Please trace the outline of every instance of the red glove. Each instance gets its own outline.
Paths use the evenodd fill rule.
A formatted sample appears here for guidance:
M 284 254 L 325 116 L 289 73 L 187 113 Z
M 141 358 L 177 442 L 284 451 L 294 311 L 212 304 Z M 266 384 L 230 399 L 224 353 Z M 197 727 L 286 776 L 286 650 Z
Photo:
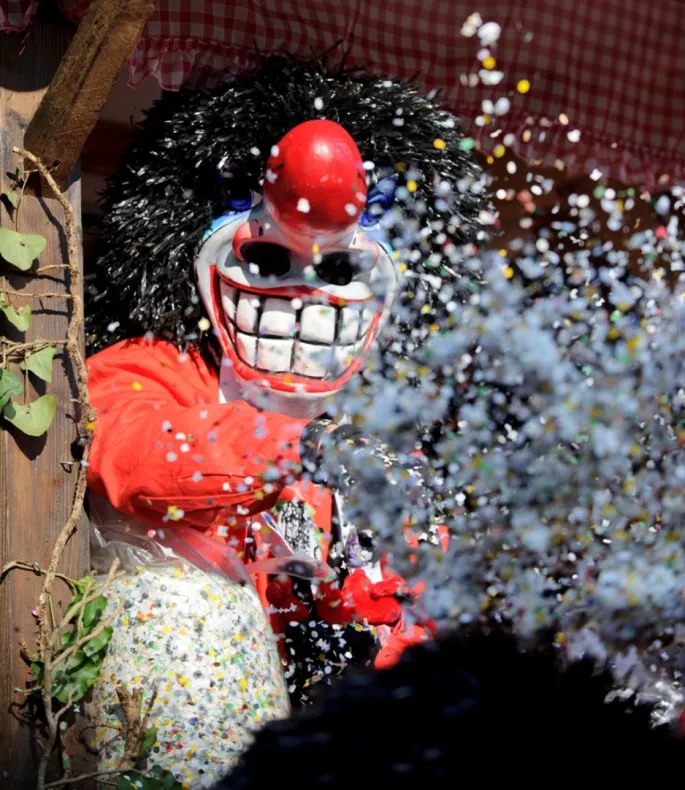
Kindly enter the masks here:
M 435 634 L 435 625 L 430 623 L 408 627 L 401 620 L 392 630 L 388 638 L 382 641 L 381 648 L 374 661 L 374 668 L 379 669 L 386 669 L 396 664 L 402 654 L 407 648 L 425 641 L 432 639 Z
M 402 616 L 401 604 L 394 596 L 405 582 L 398 576 L 393 576 L 374 584 L 362 569 L 357 569 L 346 578 L 341 591 L 335 582 L 321 584 L 318 597 L 315 605 L 318 616 L 327 623 L 344 625 L 348 623 L 365 621 L 372 626 L 386 625 L 391 626 L 396 624 Z
M 289 576 L 282 576 L 269 583 L 266 589 L 266 596 L 268 601 L 275 609 L 282 610 L 288 610 L 277 612 L 280 621 L 287 623 L 294 621 L 301 622 L 309 618 L 311 614 L 308 608 L 294 593 L 292 587 L 292 578 Z
M 353 602 L 350 596 L 341 590 L 338 581 L 322 582 L 319 587 L 318 594 L 314 604 L 317 615 L 325 622 L 337 625 L 346 625 L 355 620 L 355 611 Z

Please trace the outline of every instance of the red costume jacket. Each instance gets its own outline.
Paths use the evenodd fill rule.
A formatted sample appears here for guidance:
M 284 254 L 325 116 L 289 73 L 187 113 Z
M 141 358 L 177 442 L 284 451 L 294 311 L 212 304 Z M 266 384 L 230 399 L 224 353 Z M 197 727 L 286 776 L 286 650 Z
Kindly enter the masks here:
M 245 401 L 219 403 L 219 376 L 193 348 L 181 353 L 173 344 L 139 339 L 116 344 L 88 359 L 90 396 L 98 414 L 88 468 L 88 483 L 91 490 L 106 497 L 117 510 L 157 527 L 190 526 L 234 548 L 245 563 L 264 558 L 265 548 L 252 534 L 250 524 L 256 515 L 275 506 L 281 498 L 303 497 L 313 508 L 314 521 L 322 536 L 323 555 L 326 560 L 326 538 L 331 532 L 332 500 L 330 493 L 321 487 L 298 483 L 300 468 L 299 438 L 309 420 L 260 411 Z M 359 569 L 348 576 L 342 591 L 334 585 L 321 584 L 316 613 L 326 621 L 341 623 L 363 618 L 386 632 L 376 664 L 382 666 L 392 663 L 405 646 L 426 638 L 429 631 L 422 627 L 404 628 L 401 607 L 393 596 L 404 581 L 385 570 L 383 581 L 373 585 Z M 287 584 L 270 583 L 263 573 L 254 579 L 263 603 L 277 608 L 296 605 Z M 290 620 L 311 616 L 302 604 L 286 616 Z M 282 624 L 277 616 L 271 619 L 277 634 Z

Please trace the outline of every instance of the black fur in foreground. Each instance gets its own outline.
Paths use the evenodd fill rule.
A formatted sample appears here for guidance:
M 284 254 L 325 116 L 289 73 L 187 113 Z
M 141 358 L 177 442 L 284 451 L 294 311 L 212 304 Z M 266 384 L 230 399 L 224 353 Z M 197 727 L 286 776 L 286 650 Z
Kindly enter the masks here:
M 271 723 L 260 733 L 238 767 L 216 790 L 254 790 L 276 786 L 287 780 L 300 790 L 315 788 L 368 790 L 387 787 L 439 790 L 475 780 L 484 786 L 510 787 L 520 782 L 559 786 L 580 782 L 592 787 L 600 779 L 635 787 L 637 782 L 675 777 L 682 771 L 685 745 L 669 727 L 650 728 L 650 708 L 623 701 L 604 702 L 613 685 L 608 671 L 599 672 L 589 661 L 561 669 L 552 646 L 522 654 L 514 638 L 500 634 L 457 635 L 408 650 L 399 664 L 386 672 L 351 674 L 330 689 L 327 695 L 306 711 L 286 721 Z

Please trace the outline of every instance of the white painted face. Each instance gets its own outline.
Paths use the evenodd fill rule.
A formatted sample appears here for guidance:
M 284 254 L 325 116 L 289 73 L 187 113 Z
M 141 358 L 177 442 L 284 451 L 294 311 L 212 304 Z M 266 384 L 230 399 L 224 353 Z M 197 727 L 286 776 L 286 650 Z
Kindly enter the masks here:
M 310 401 L 326 399 L 341 389 L 363 364 L 390 311 L 398 289 L 398 275 L 388 246 L 380 240 L 381 232 L 355 226 L 340 237 L 321 237 L 311 245 L 293 242 L 279 228 L 266 204 L 260 201 L 247 211 L 230 213 L 216 220 L 206 233 L 194 261 L 199 290 L 224 353 L 243 392 L 266 391 L 291 399 Z

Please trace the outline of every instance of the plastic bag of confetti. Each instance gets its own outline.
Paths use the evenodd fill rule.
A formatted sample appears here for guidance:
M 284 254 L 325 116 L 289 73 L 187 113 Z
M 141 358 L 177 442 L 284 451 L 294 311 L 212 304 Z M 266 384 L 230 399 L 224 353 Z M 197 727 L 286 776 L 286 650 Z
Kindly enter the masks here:
M 143 688 L 142 716 L 146 717 L 146 729 L 156 737 L 140 767 L 148 769 L 155 765 L 172 772 L 185 788 L 207 788 L 230 770 L 250 741 L 253 732 L 268 721 L 289 715 L 289 701 L 275 638 L 257 593 L 233 549 L 203 557 L 193 536 L 188 544 L 174 528 L 159 532 L 112 511 L 108 504 L 94 498 L 89 509 L 92 522 L 92 564 L 97 573 L 104 574 L 117 556 L 124 570 L 105 591 L 108 602 L 104 617 L 110 619 L 114 631 L 93 694 L 94 747 L 98 750 L 98 770 L 109 771 L 120 767 L 126 739 L 126 721 L 118 689 L 123 685 L 130 694 L 135 688 Z

